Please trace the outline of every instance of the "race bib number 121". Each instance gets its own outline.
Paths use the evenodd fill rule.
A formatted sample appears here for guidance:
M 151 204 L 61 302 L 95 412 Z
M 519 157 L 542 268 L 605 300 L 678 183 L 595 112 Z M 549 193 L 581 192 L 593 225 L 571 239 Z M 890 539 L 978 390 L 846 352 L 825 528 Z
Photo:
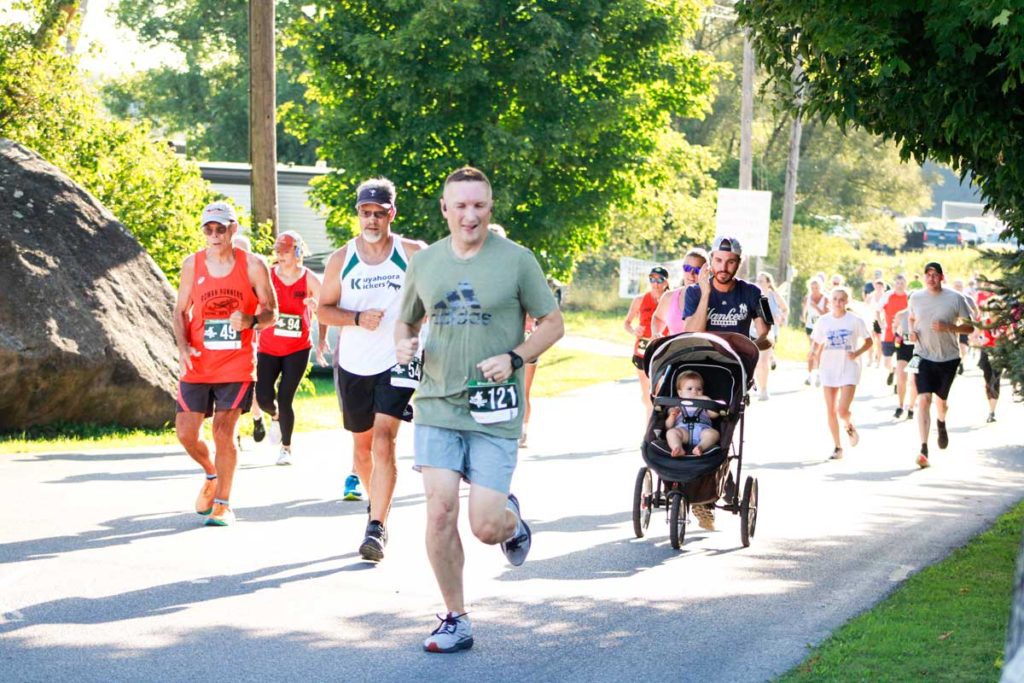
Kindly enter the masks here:
M 473 381 L 468 384 L 468 399 L 470 412 L 475 421 L 481 424 L 492 424 L 511 420 L 518 416 L 519 410 L 519 399 L 518 390 L 514 382 L 500 383 L 477 382 Z

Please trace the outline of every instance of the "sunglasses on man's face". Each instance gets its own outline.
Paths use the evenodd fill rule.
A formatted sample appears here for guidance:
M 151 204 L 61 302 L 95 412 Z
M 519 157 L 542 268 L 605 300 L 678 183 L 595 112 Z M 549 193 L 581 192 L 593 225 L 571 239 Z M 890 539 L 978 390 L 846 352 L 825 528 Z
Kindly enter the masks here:
M 653 276 L 649 278 L 649 282 L 652 283 L 660 284 L 665 282 L 665 278 L 658 276 Z
M 694 266 L 689 264 L 685 264 L 682 266 L 685 273 L 697 273 L 701 270 L 702 266 Z
M 228 226 L 217 224 L 215 227 L 208 224 L 203 226 L 203 231 L 205 235 L 210 236 L 215 233 L 218 235 L 223 235 L 228 231 Z

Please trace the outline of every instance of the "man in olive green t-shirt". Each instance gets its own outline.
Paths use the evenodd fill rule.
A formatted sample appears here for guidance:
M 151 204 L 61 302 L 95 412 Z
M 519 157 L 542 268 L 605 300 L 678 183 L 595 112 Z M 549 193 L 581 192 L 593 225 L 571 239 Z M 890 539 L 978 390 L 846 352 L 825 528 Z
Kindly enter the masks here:
M 452 173 L 446 181 L 440 207 L 452 234 L 414 255 L 407 271 L 400 314 L 395 329 L 397 362 L 409 363 L 419 350 L 418 331 L 425 317 L 430 325 L 423 351 L 423 373 L 415 400 L 415 466 L 423 475 L 428 514 L 427 551 L 448 612 L 423 646 L 427 652 L 453 652 L 473 646 L 471 626 L 464 609 L 463 586 L 464 555 L 457 527 L 460 482 L 464 478 L 470 483 L 469 522 L 475 536 L 486 544 L 500 544 L 511 564 L 518 566 L 525 560 L 531 542 L 529 526 L 521 519 L 518 500 L 509 492 L 522 424 L 523 362 L 535 359 L 564 335 L 562 316 L 532 252 L 487 230 L 493 204 L 490 183 L 482 172 L 468 166 Z M 524 342 L 525 315 L 538 319 L 534 333 Z

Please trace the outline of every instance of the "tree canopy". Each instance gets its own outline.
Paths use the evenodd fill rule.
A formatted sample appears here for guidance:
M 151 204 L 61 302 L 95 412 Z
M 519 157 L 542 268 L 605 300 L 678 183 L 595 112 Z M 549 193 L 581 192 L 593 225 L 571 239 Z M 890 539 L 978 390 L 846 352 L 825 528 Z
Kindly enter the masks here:
M 962 0 L 892 2 L 888 0 L 867 0 L 855 3 L 813 0 L 742 0 L 737 6 L 740 18 L 754 33 L 759 61 L 779 85 L 789 82 L 795 58 L 802 58 L 805 112 L 821 119 L 834 121 L 843 129 L 858 127 L 897 143 L 904 158 L 933 159 L 974 174 L 974 181 L 1016 237 L 1024 239 L 1024 145 L 1024 5 L 1006 0 L 984 3 Z M 1001 296 L 998 324 L 1016 329 L 1016 337 L 998 351 L 1019 393 L 1024 385 L 1024 346 L 1021 342 L 1021 314 L 1024 285 L 1024 264 L 1017 254 L 1001 257 L 1005 278 L 992 285 Z
M 120 0 L 114 8 L 118 23 L 134 31 L 142 43 L 148 45 L 172 45 L 181 52 L 184 64 L 163 66 L 127 76 L 104 86 L 104 99 L 111 111 L 124 118 L 139 117 L 147 119 L 168 133 L 183 133 L 187 139 L 186 150 L 189 158 L 242 162 L 248 162 L 249 56 L 248 0 Z M 297 77 L 303 65 L 296 47 L 277 41 L 277 101 L 281 108 L 304 102 L 304 89 Z M 279 125 L 277 133 L 278 160 L 284 163 L 313 164 L 316 160 L 316 140 L 301 142 Z M 302 1 L 288 0 L 276 3 L 276 22 L 279 34 L 285 32 L 301 13 Z
M 386 175 L 397 184 L 400 229 L 421 238 L 436 238 L 446 232 L 436 205 L 446 173 L 466 163 L 478 166 L 490 175 L 495 191 L 495 220 L 504 224 L 512 238 L 534 248 L 548 271 L 564 277 L 580 254 L 605 239 L 611 206 L 632 202 L 652 172 L 650 161 L 673 116 L 699 116 L 710 106 L 715 68 L 711 58 L 688 47 L 702 8 L 700 0 L 552 0 L 509 3 L 478 0 L 428 0 L 419 4 L 400 0 L 316 0 L 310 20 L 295 22 L 295 35 L 308 61 L 307 96 L 318 111 L 290 112 L 289 129 L 321 140 L 320 154 L 337 171 L 318 184 L 315 196 L 330 209 L 329 227 L 338 238 L 348 231 L 354 187 L 367 176 Z
M 151 136 L 149 127 L 110 118 L 100 104 L 98 96 L 79 74 L 75 57 L 68 56 L 59 42 L 73 13 L 65 12 L 67 2 L 35 0 L 23 4 L 27 21 L 0 25 L 0 135 L 32 148 L 90 192 L 131 231 L 174 284 L 182 258 L 203 243 L 196 221 L 204 203 L 214 198 L 207 183 L 202 180 L 198 168 L 177 158 L 164 142 Z

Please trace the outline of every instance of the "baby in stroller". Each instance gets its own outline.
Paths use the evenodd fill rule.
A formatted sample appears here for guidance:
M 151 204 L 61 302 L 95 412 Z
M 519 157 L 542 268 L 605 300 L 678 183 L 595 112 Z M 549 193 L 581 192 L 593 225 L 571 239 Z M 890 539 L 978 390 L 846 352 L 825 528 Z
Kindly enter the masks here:
M 680 457 L 684 455 L 684 450 L 689 444 L 693 456 L 700 456 L 712 446 L 718 443 L 720 436 L 719 432 L 712 427 L 712 419 L 717 418 L 720 414 L 716 411 L 690 406 L 677 406 L 669 409 L 665 424 L 666 430 L 666 440 L 671 450 L 670 457 Z M 678 398 L 691 399 L 712 400 L 704 394 L 704 380 L 700 373 L 690 370 L 686 370 L 678 375 L 676 382 L 676 394 Z

